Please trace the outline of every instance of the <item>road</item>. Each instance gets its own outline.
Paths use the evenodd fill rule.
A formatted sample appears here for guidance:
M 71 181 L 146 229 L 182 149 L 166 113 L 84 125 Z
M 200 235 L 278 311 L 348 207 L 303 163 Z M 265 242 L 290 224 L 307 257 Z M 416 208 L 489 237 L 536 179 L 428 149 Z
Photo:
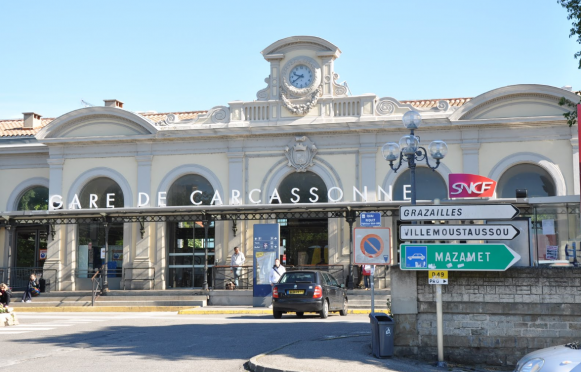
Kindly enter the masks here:
M 344 317 L 333 314 L 324 320 L 313 315 L 300 319 L 288 315 L 277 321 L 269 315 L 178 315 L 174 313 L 21 313 L 17 315 L 21 325 L 0 328 L 1 366 L 11 371 L 100 371 L 220 371 L 244 371 L 244 365 L 251 357 L 297 340 L 312 340 L 327 336 L 366 333 L 370 331 L 368 315 L 351 315 Z

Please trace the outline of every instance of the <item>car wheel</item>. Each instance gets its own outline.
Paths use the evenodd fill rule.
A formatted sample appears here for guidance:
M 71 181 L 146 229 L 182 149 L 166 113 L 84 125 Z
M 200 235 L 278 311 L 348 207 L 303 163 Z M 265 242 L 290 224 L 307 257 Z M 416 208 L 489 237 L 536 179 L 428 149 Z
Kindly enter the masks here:
M 282 312 L 280 311 L 273 311 L 273 317 L 276 319 L 280 319 L 282 316 Z
M 304 312 L 296 312 L 296 316 L 299 318 L 302 318 L 304 316 Z
M 320 311 L 320 316 L 321 318 L 325 319 L 328 317 L 329 309 L 328 301 L 326 300 L 324 300 L 323 304 L 323 308 L 321 312 Z
M 339 312 L 341 316 L 346 316 L 348 313 L 348 301 L 345 297 L 343 303 L 343 308 Z

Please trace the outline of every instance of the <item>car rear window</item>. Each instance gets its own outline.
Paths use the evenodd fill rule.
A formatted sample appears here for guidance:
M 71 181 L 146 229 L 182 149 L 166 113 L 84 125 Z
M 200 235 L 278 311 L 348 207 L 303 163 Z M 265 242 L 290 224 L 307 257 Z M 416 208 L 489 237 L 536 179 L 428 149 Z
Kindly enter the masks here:
M 283 276 L 280 281 L 280 283 L 296 283 L 301 282 L 314 283 L 315 281 L 315 274 L 313 273 L 300 273 L 290 272 L 292 273 L 287 272 Z

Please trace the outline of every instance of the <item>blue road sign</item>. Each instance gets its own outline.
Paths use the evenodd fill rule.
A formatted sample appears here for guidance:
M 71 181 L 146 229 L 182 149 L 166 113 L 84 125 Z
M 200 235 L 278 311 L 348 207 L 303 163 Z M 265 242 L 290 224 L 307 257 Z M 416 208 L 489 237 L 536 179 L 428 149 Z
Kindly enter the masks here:
M 418 245 L 419 246 L 407 245 L 405 255 L 406 267 L 411 267 L 422 268 L 427 267 L 427 246 L 423 245 L 424 246 Z
M 363 227 L 381 227 L 381 213 L 379 212 L 362 212 L 360 215 L 360 226 Z

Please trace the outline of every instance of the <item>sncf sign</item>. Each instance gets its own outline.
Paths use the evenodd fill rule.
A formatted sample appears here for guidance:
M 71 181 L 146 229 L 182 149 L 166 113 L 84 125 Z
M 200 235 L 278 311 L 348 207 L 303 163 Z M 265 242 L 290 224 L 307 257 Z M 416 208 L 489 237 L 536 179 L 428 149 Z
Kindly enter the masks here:
M 493 197 L 497 182 L 488 178 L 482 176 L 469 174 L 449 174 L 449 197 L 452 198 L 488 197 Z

